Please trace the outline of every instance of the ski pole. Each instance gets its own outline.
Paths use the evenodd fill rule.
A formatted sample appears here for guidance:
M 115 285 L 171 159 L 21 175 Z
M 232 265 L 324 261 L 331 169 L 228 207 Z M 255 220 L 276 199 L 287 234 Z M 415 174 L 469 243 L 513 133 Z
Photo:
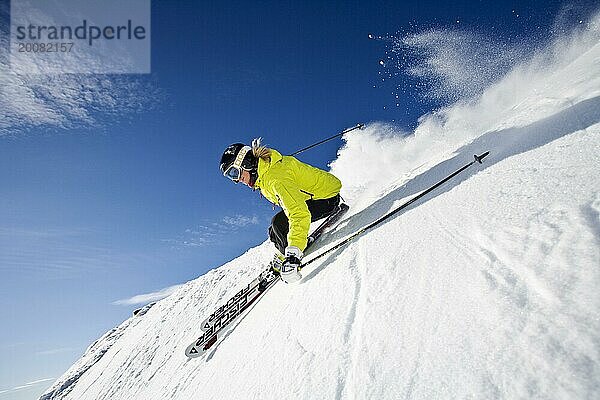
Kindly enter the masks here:
M 358 123 L 357 125 L 351 128 L 349 128 L 339 133 L 321 141 L 301 149 L 291 154 L 290 155 L 290 156 L 294 156 L 300 153 L 317 146 L 322 144 L 337 137 L 341 136 L 346 133 L 350 132 L 357 129 L 364 129 L 365 125 L 361 123 Z
M 487 151 L 479 156 L 474 155 L 474 160 L 459 169 L 411 199 L 387 214 L 386 214 L 370 224 L 357 231 L 317 256 L 301 265 L 302 268 L 329 253 L 341 247 L 360 235 L 373 228 L 397 213 L 424 196 L 437 188 L 463 171 L 468 168 L 476 162 L 481 164 L 483 159 L 490 153 Z

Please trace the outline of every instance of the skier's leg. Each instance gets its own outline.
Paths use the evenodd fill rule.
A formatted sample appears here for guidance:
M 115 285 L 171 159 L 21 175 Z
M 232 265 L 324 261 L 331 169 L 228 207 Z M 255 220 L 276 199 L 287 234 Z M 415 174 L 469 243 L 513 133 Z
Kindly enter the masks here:
M 284 254 L 287 243 L 287 235 L 289 231 L 289 222 L 287 217 L 283 211 L 279 211 L 272 219 L 269 229 L 269 237 L 279 251 Z M 335 196 L 327 199 L 313 200 L 309 200 L 306 202 L 311 214 L 311 222 L 313 222 L 326 217 L 335 211 L 340 201 L 340 195 Z
M 273 270 L 279 273 L 284 259 L 285 250 L 288 244 L 287 237 L 289 230 L 289 220 L 282 210 L 273 217 L 269 230 L 269 239 L 273 242 L 279 253 L 275 255 L 271 263 Z M 307 205 L 311 214 L 311 221 L 313 222 L 326 217 L 335 212 L 340 201 L 340 196 L 338 195 L 331 198 L 316 200 L 308 200 Z
M 311 221 L 313 222 L 326 217 L 335 211 L 340 201 L 340 195 L 335 196 L 327 199 L 315 200 L 308 200 L 307 203 L 309 210 L 311 214 Z
M 285 249 L 287 246 L 287 235 L 289 231 L 289 222 L 287 217 L 283 211 L 281 211 L 272 218 L 271 226 L 269 228 L 269 237 L 281 254 L 285 254 Z

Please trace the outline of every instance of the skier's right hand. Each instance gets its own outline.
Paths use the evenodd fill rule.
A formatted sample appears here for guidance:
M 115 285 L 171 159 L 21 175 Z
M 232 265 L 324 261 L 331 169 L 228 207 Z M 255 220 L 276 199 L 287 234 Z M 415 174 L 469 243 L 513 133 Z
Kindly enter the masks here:
M 282 273 L 289 271 L 295 271 L 300 266 L 303 255 L 302 251 L 298 247 L 294 246 L 287 246 L 285 249 L 285 260 L 283 263 Z
M 289 283 L 299 280 L 301 276 L 298 270 L 301 264 L 301 260 L 303 255 L 300 249 L 294 246 L 288 246 L 285 250 L 285 260 L 283 263 L 280 273 L 282 280 Z

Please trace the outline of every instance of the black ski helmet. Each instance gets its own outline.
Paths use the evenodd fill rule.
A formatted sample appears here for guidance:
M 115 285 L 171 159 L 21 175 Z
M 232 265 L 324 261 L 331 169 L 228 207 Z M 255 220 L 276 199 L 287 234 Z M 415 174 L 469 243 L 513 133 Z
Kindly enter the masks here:
M 246 145 L 238 142 L 227 147 L 223 153 L 220 163 L 220 169 L 223 174 L 228 170 L 235 161 L 238 154 Z M 251 177 L 250 182 L 252 187 L 258 177 L 258 158 L 254 156 L 252 150 L 248 150 L 241 164 L 241 168 L 249 172 Z

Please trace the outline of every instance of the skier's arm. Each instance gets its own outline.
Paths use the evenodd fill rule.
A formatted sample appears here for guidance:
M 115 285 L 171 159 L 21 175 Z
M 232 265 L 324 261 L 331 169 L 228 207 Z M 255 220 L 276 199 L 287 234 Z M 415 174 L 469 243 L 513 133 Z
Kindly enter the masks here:
M 288 246 L 293 246 L 297 247 L 303 252 L 307 245 L 307 240 L 311 219 L 311 215 L 306 202 L 306 195 L 303 193 L 291 183 L 287 184 L 281 182 L 275 185 L 274 190 L 289 221 L 289 231 L 287 236 Z

